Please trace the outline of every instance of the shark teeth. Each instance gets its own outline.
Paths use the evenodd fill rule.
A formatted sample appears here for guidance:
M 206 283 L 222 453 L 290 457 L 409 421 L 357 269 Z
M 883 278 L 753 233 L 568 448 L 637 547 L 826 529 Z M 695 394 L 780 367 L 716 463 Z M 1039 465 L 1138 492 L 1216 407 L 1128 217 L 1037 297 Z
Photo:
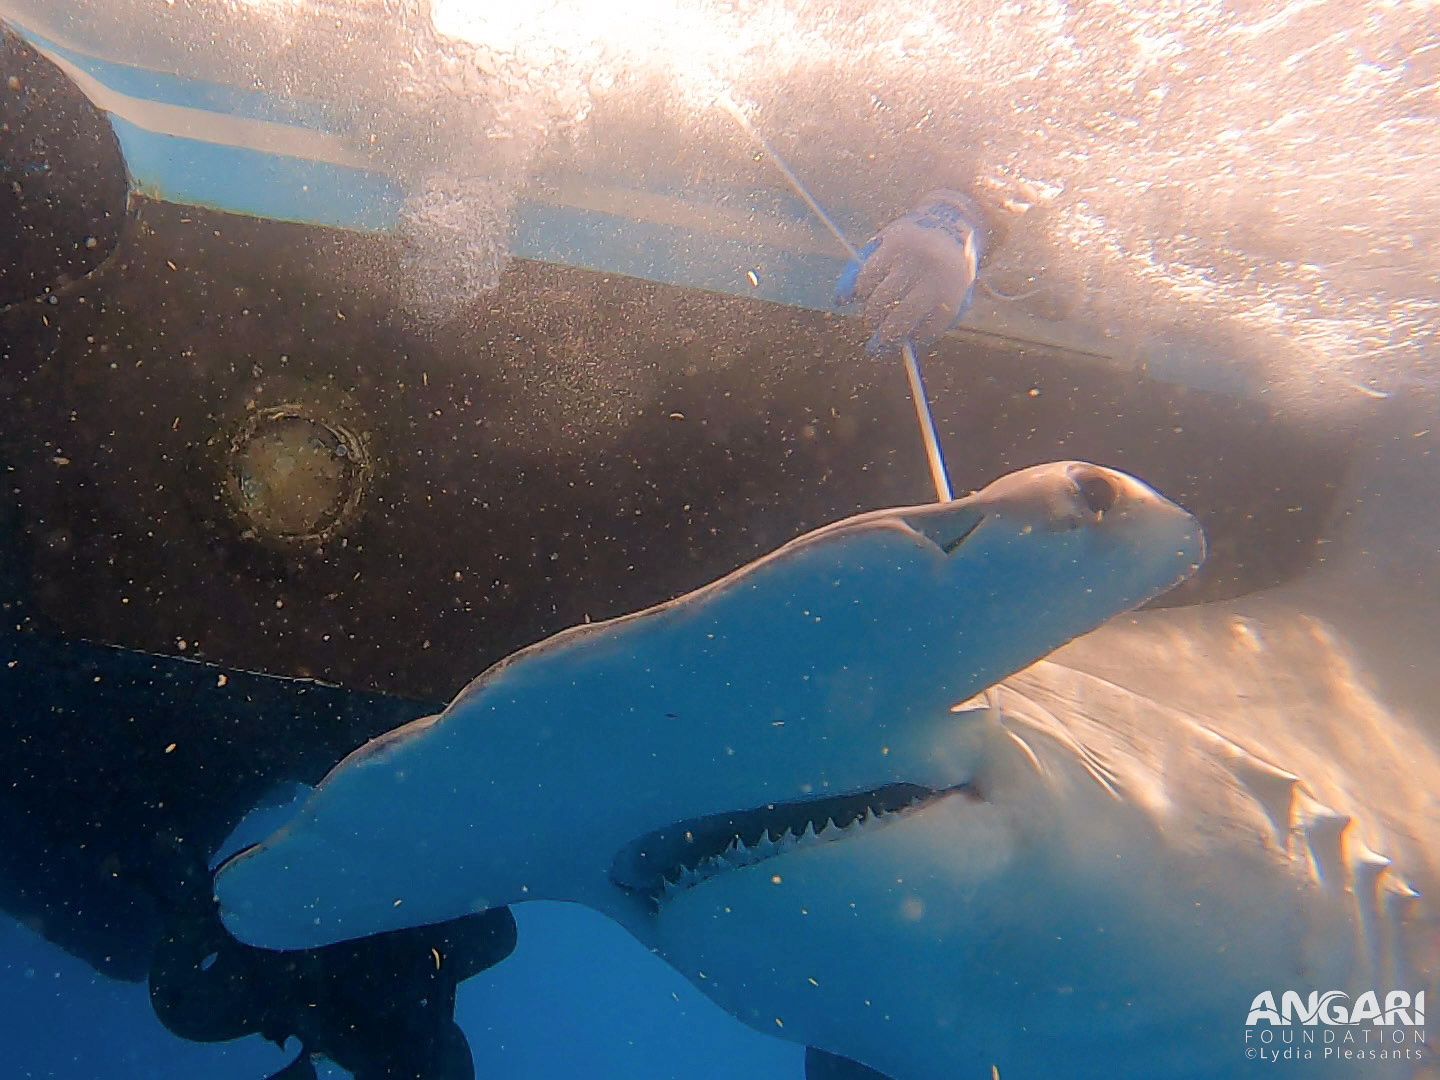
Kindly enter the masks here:
M 964 786 L 940 791 L 909 784 L 893 784 L 867 792 L 788 803 L 769 804 L 763 809 L 720 814 L 678 823 L 640 838 L 619 853 L 611 870 L 612 879 L 623 888 L 650 898 L 656 906 L 722 873 L 748 868 L 792 852 L 852 837 L 955 791 L 974 792 Z
M 708 856 L 695 866 L 682 867 L 675 876 L 664 878 L 663 895 L 666 899 L 729 870 L 742 869 L 798 849 L 813 847 L 852 833 L 887 816 L 870 813 L 841 829 L 831 821 L 818 834 L 813 822 L 808 822 L 800 835 L 787 828 L 776 837 L 767 830 L 753 845 L 748 845 L 739 837 L 735 837 L 721 854 Z

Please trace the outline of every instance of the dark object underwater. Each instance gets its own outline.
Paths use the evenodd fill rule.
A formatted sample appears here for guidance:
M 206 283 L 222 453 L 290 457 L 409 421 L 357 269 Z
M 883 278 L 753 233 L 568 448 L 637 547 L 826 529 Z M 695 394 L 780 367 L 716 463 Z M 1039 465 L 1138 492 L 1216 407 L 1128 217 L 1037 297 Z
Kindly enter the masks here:
M 805 1060 L 805 1080 L 890 1080 L 889 1076 L 852 1060 L 812 1047 L 806 1047 Z
M 6 239 L 5 256 L 0 262 L 0 307 L 43 297 L 91 271 L 117 249 L 125 217 L 128 194 L 126 168 L 116 137 L 105 117 L 53 63 L 0 23 L 0 179 L 0 235 Z
M 157 1016 L 175 1035 L 197 1042 L 218 1042 L 257 1033 L 280 1046 L 293 1036 L 302 1044 L 299 1057 L 271 1080 L 312 1080 L 316 1074 L 309 1055 L 320 1054 L 351 1072 L 357 1080 L 474 1080 L 470 1047 L 453 1017 L 457 984 L 508 957 L 516 945 L 516 926 L 509 909 L 501 908 L 454 921 L 306 951 L 279 953 L 243 946 L 223 931 L 207 875 L 197 875 L 161 938 L 150 974 L 150 998 Z
M 252 808 L 285 783 L 315 783 L 346 751 L 429 710 L 425 704 L 78 642 L 60 641 L 41 632 L 0 633 L 0 710 L 7 752 L 0 759 L 0 909 L 110 978 L 143 981 L 181 882 L 188 880 Z M 0 599 L 0 610 L 12 625 L 28 623 L 23 606 Z M 0 579 L 24 571 L 22 563 L 0 557 Z M 15 583 L 0 580 L 0 592 L 15 595 Z
M 281 1045 L 294 1035 L 303 1051 L 277 1078 L 307 1080 L 316 1076 L 309 1054 L 322 1053 L 361 1080 L 470 1080 L 474 1075 L 469 1046 L 453 1018 L 456 985 L 511 954 L 517 937 L 513 917 L 504 908 L 448 923 L 307 952 L 273 953 L 241 946 L 221 929 L 212 896 L 206 858 L 264 793 L 286 779 L 313 783 L 345 744 L 357 743 L 427 710 L 421 704 L 87 644 L 21 631 L 0 635 L 0 692 L 9 741 L 0 806 L 0 908 L 112 978 L 139 980 L 149 972 L 152 1005 L 167 1029 L 194 1042 L 224 1041 L 257 1032 Z M 236 761 L 231 740 L 234 731 L 268 735 L 279 752 Z M 0 594 L 23 597 L 23 561 L 0 559 Z M 0 603 L 11 624 L 27 624 L 23 600 Z

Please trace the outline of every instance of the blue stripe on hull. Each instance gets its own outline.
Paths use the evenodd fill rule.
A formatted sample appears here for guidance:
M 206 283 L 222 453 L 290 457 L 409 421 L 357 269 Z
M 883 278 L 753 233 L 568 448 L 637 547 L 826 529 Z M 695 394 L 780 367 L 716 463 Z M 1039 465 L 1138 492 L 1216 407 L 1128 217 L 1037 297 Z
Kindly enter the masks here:
M 392 229 L 398 218 L 404 194 L 391 180 L 376 172 L 290 157 L 271 155 L 257 150 L 155 134 L 112 114 L 112 121 L 137 192 L 154 199 L 270 219 L 378 233 Z

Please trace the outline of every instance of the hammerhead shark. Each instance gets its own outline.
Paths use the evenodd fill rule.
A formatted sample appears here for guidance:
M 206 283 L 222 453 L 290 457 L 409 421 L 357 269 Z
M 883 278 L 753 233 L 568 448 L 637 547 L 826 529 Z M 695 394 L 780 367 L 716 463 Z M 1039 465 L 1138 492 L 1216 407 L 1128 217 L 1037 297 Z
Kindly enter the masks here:
M 705 588 L 635 615 L 572 629 L 511 656 L 480 676 L 440 715 L 414 722 L 365 745 L 334 769 L 287 827 L 223 866 L 215 883 L 225 926 L 240 940 L 267 948 L 296 950 L 429 923 L 528 899 L 570 900 L 595 907 L 668 956 L 704 989 L 745 1019 L 744 980 L 692 968 L 676 914 L 698 910 L 701 933 L 771 936 L 724 900 L 759 884 L 817 918 L 838 934 L 830 949 L 865 931 L 864 913 L 842 896 L 863 882 L 840 880 L 829 898 L 789 886 L 834 863 L 884 890 L 896 889 L 916 825 L 960 819 L 976 840 L 994 831 L 993 726 L 965 702 L 1065 643 L 1193 574 L 1204 557 L 1203 535 L 1193 517 L 1129 476 L 1085 463 L 1061 462 L 1012 473 L 966 499 L 860 515 L 810 533 Z M 764 1018 L 766 1026 L 858 1060 L 880 1059 L 825 1035 L 833 1000 L 816 994 L 806 1009 Z M 906 929 L 934 925 L 944 900 L 896 894 Z M 772 967 L 772 978 L 811 989 L 809 956 L 793 952 L 788 976 Z M 997 848 L 977 862 L 957 849 L 956 881 L 1004 854 Z
M 224 923 L 240 939 L 278 950 L 314 946 L 536 898 L 578 901 L 611 916 L 740 1020 L 822 1052 L 833 1076 L 853 1062 L 901 1080 L 964 1076 L 1177 1078 L 1226 1076 L 1293 1046 L 1303 1075 L 1410 1076 L 1425 1066 L 1424 993 L 1434 993 L 1439 935 L 1425 895 L 1434 889 L 1439 760 L 1428 737 L 1440 676 L 1426 660 L 1424 625 L 1440 573 L 1399 571 L 1380 551 L 1409 544 L 1406 567 L 1434 562 L 1432 478 L 1387 459 L 1389 440 L 1377 439 L 1337 521 L 1325 563 L 1293 584 L 1235 601 L 1123 615 L 1189 575 L 1203 558 L 1203 536 L 1191 517 L 1128 476 L 1074 462 L 1025 470 L 955 503 L 866 514 L 812 533 L 703 590 L 635 616 L 564 633 L 491 668 L 444 712 L 375 740 L 336 767 L 289 826 L 223 866 L 216 882 Z M 1368 992 L 1390 1024 L 1322 1024 L 1313 1002 L 1364 1002 Z

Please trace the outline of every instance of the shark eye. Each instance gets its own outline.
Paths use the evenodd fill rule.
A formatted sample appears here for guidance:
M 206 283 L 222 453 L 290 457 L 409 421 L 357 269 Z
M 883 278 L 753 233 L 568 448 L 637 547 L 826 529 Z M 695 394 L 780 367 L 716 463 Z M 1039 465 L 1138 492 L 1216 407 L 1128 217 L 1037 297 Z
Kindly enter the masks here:
M 1070 474 L 1082 498 L 1090 510 L 1097 515 L 1102 515 L 1114 507 L 1121 494 L 1114 482 L 1103 471 L 1091 466 L 1081 466 L 1070 469 Z

